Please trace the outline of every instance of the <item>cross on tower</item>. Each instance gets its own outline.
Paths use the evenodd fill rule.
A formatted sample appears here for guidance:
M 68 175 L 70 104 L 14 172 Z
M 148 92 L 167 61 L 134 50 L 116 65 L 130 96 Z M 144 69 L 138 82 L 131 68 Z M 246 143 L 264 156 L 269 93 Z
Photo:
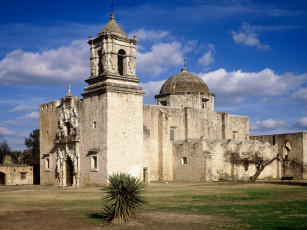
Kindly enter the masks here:
M 183 59 L 184 63 L 184 68 L 186 64 L 186 58 Z
M 114 4 L 111 4 L 111 12 L 113 15 L 114 11 Z
M 72 88 L 70 87 L 72 86 L 68 85 L 68 93 L 71 93 L 70 89 Z

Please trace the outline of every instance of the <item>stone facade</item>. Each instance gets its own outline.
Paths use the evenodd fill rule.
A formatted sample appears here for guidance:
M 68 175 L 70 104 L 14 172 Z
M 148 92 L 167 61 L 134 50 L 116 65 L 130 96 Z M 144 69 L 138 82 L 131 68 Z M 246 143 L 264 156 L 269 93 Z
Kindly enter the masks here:
M 214 112 L 214 105 L 215 94 L 210 92 L 208 87 L 202 79 L 189 72 L 185 67 L 177 74 L 168 79 L 162 87 L 160 93 L 155 96 L 157 105 L 143 105 L 143 92 L 138 83 L 140 79 L 136 76 L 136 59 L 135 52 L 138 41 L 136 36 L 130 40 L 123 30 L 117 25 L 111 13 L 110 21 L 98 34 L 97 38 L 90 37 L 88 41 L 91 53 L 90 62 L 90 77 L 85 80 L 88 84 L 81 97 L 72 96 L 69 86 L 68 94 L 59 101 L 53 101 L 40 105 L 40 109 L 41 183 L 65 186 L 105 185 L 110 174 L 118 172 L 127 172 L 147 182 L 159 180 L 164 181 L 170 180 L 207 181 L 223 179 L 240 179 L 250 177 L 255 171 L 255 167 L 250 166 L 248 170 L 242 166 L 231 165 L 225 158 L 225 153 L 231 149 L 246 156 L 260 154 L 265 158 L 273 158 L 277 153 L 277 147 L 270 140 L 263 139 L 264 143 L 249 140 L 249 121 L 248 117 L 229 114 L 225 112 Z M 274 162 L 261 174 L 261 178 L 268 177 L 277 178 L 281 175 L 279 162 Z
M 33 167 L 29 165 L 23 164 L 12 164 L 12 160 L 10 156 L 6 155 L 3 159 L 3 164 L 0 164 L 0 185 L 32 185 L 33 183 Z
M 256 140 L 263 142 L 267 142 L 273 145 L 278 145 L 278 152 L 282 157 L 283 161 L 282 168 L 282 174 L 286 174 L 288 176 L 292 176 L 297 179 L 307 179 L 307 132 L 300 132 L 298 133 L 274 134 L 275 135 L 252 136 L 251 135 L 251 139 Z M 285 159 L 289 159 L 289 163 L 286 163 Z M 290 164 L 288 168 L 286 164 Z M 286 172 L 288 169 L 290 172 Z M 290 171 L 289 169 L 290 166 Z

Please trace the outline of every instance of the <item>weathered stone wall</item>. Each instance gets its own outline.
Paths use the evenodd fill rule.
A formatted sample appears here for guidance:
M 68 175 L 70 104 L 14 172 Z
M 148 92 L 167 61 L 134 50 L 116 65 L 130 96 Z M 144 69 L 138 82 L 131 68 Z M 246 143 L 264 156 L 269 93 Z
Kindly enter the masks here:
M 33 166 L 18 164 L 1 164 L 0 167 L 0 172 L 5 174 L 5 184 L 8 185 L 32 185 L 33 183 Z M 24 174 L 23 176 L 21 175 Z
M 197 138 L 202 137 L 214 139 L 220 139 L 225 138 L 232 139 L 234 131 L 238 140 L 245 140 L 248 136 L 248 117 L 231 115 L 227 113 L 220 113 L 203 109 L 187 108 L 182 109 L 165 106 L 144 105 L 144 125 L 150 130 L 150 160 L 151 180 L 171 180 L 173 177 L 171 170 L 173 170 L 172 147 L 172 142 L 170 139 L 170 131 L 172 130 L 174 140 L 183 140 L 189 138 Z
M 58 128 L 58 123 L 57 108 L 60 104 L 60 101 L 53 101 L 43 104 L 41 104 L 39 108 L 40 112 L 40 184 L 52 184 L 57 185 L 58 181 L 55 177 L 56 169 L 56 150 L 54 147 L 54 140 L 55 140 Z M 46 170 L 45 164 L 47 156 L 49 157 L 50 168 Z
M 161 105 L 165 103 L 163 102 L 167 102 L 165 106 L 169 106 L 175 108 L 180 108 L 182 109 L 186 107 L 190 107 L 198 109 L 203 109 L 207 110 L 214 111 L 214 96 L 216 95 L 209 93 L 185 93 L 179 94 L 180 93 L 173 95 L 167 95 L 162 97 L 158 97 L 156 100 L 156 105 Z M 204 100 L 205 102 L 202 101 Z
M 174 158 L 173 162 L 174 176 L 174 180 L 183 181 L 206 181 L 206 161 L 204 152 L 202 146 L 202 142 L 197 139 L 187 139 L 184 141 L 178 141 L 174 143 L 173 150 L 173 154 Z
M 258 140 L 262 142 L 268 142 L 271 144 L 277 144 L 278 146 L 278 153 L 281 154 L 282 158 L 285 159 L 285 155 L 288 155 L 290 160 L 294 160 L 297 164 L 292 168 L 293 172 L 293 176 L 298 179 L 305 178 L 307 178 L 306 172 L 307 162 L 307 148 L 306 143 L 307 141 L 306 136 L 306 132 L 301 132 L 297 133 L 275 134 L 274 135 L 252 136 L 249 138 L 254 140 Z M 291 149 L 287 152 L 286 146 Z
M 260 142 L 250 141 L 222 140 L 214 140 L 199 138 L 201 139 L 190 139 L 183 141 L 178 141 L 174 142 L 174 180 L 185 181 L 197 181 L 204 180 L 208 181 L 213 180 L 213 181 L 222 180 L 247 180 L 256 172 L 255 165 L 250 164 L 247 171 L 245 171 L 243 164 L 232 164 L 227 157 L 228 152 L 236 152 L 242 158 L 248 158 L 258 152 L 262 154 L 265 161 L 266 160 L 273 159 L 277 153 L 277 146 L 270 145 L 268 142 L 264 144 Z M 261 179 L 269 177 L 272 178 L 278 178 L 280 168 L 278 160 L 273 162 L 273 163 L 266 167 L 259 177 Z
M 138 95 L 114 92 L 107 92 L 107 165 L 107 170 L 108 174 L 116 172 L 127 172 L 142 179 L 143 175 L 143 95 Z
M 107 182 L 107 114 L 106 116 L 107 108 L 107 99 L 105 94 L 86 98 L 78 105 L 79 118 L 80 126 L 79 124 L 80 132 L 80 151 L 80 162 L 81 166 L 80 173 L 80 186 L 91 185 L 105 185 Z M 97 157 L 97 169 L 92 165 L 93 157 Z

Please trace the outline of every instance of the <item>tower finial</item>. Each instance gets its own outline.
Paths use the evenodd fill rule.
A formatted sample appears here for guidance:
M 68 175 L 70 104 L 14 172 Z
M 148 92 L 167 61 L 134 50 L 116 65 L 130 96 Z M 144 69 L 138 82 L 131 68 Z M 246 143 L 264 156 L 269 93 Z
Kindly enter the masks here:
M 111 11 L 110 18 L 108 19 L 112 20 L 113 19 L 114 20 L 115 19 L 114 14 L 114 4 L 111 4 Z
M 187 72 L 188 71 L 186 67 L 186 60 L 188 59 L 185 58 L 183 59 L 184 63 L 184 67 L 180 70 L 183 72 Z
M 70 88 L 71 90 L 71 86 L 69 84 L 68 87 L 68 92 L 66 96 L 72 96 L 72 94 Z

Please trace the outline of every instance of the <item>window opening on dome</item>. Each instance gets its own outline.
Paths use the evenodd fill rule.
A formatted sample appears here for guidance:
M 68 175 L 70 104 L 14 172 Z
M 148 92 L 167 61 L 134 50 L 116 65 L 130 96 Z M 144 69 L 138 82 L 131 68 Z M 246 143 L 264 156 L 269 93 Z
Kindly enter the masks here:
M 118 51 L 118 72 L 120 75 L 124 75 L 124 63 L 126 55 L 126 52 L 122 49 Z
M 164 101 L 160 101 L 160 105 L 165 106 L 167 106 L 167 101 L 166 100 Z
M 202 98 L 201 104 L 201 108 L 204 109 L 206 108 L 206 102 L 207 102 L 210 100 L 206 98 Z

